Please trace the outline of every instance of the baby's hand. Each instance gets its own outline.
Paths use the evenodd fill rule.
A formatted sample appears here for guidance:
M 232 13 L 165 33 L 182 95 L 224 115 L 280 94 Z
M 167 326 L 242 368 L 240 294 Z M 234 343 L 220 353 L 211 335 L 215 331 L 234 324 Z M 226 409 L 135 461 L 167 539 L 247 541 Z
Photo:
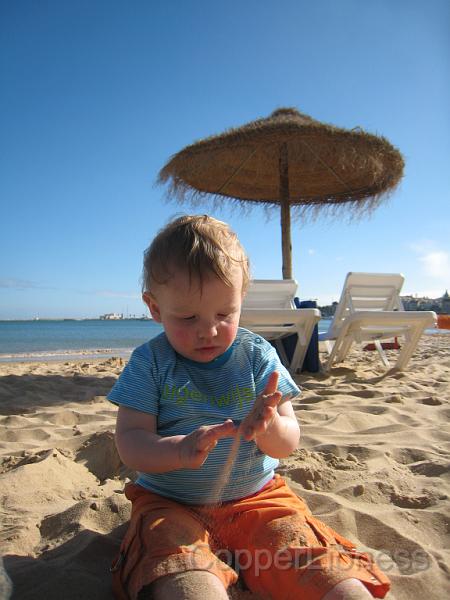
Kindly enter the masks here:
M 205 461 L 210 451 L 216 446 L 219 439 L 226 437 L 233 437 L 237 434 L 237 429 L 232 420 L 228 419 L 224 423 L 215 425 L 202 426 L 184 437 L 179 444 L 179 457 L 182 468 L 199 468 Z
M 248 441 L 255 438 L 260 434 L 265 432 L 277 414 L 277 406 L 282 398 L 282 394 L 277 389 L 279 374 L 275 370 L 270 376 L 263 394 L 257 397 L 251 411 L 242 422 L 239 430 L 244 439 Z

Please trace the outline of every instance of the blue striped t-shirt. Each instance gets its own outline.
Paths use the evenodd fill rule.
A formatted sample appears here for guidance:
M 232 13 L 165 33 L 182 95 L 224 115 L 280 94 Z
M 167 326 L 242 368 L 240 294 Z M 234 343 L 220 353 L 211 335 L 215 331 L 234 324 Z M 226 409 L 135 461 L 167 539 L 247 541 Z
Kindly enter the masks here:
M 222 423 L 229 417 L 237 424 L 247 415 L 257 396 L 263 392 L 269 376 L 275 369 L 279 374 L 278 390 L 285 396 L 295 396 L 300 392 L 288 372 L 281 363 L 273 347 L 264 339 L 243 328 L 239 328 L 235 341 L 227 352 L 209 363 L 198 363 L 185 358 L 175 352 L 164 333 L 135 349 L 128 363 L 108 396 L 113 403 L 157 416 L 157 433 L 162 436 L 185 435 L 201 426 Z M 220 440 L 199 469 L 180 469 L 162 473 L 139 473 L 136 483 L 156 493 L 184 503 L 198 504 L 207 503 L 226 462 L 233 442 L 233 438 L 225 438 Z M 272 478 L 279 461 L 262 453 L 254 442 L 242 440 L 230 475 L 221 495 L 221 501 L 231 500 L 256 493 Z

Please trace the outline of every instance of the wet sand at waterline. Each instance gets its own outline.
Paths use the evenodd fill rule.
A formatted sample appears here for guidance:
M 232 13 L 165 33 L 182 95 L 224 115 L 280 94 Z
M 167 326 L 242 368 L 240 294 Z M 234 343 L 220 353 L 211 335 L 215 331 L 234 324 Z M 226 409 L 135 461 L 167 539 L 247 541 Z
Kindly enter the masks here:
M 446 597 L 449 585 L 450 431 L 450 335 L 424 335 L 406 371 L 386 373 L 376 353 L 355 350 L 344 364 L 331 370 L 330 374 L 301 374 L 296 379 L 303 388 L 302 398 L 293 406 L 302 426 L 301 448 L 281 463 L 280 471 L 317 516 L 365 550 L 371 552 L 391 578 L 393 586 L 387 600 L 407 600 L 424 597 L 435 600 Z M 125 364 L 122 359 L 43 363 L 0 363 L 0 440 L 1 552 L 15 588 L 13 598 L 28 600 L 35 598 L 103 600 L 111 598 L 109 566 L 125 531 L 131 508 L 123 493 L 124 483 L 134 475 L 123 466 L 115 450 L 113 436 L 116 408 L 104 399 Z M 229 592 L 233 599 L 257 600 L 255 596 L 237 586 Z

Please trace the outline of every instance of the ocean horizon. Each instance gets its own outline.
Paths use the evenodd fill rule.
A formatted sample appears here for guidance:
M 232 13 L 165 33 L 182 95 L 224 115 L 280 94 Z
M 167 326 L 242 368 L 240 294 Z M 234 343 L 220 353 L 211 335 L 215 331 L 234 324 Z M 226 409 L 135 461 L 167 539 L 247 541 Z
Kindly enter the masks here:
M 117 320 L 89 319 L 60 319 L 6 320 L 0 321 L 0 362 L 21 362 L 102 358 L 115 356 L 125 358 L 129 357 L 133 349 L 151 339 L 164 330 L 160 324 L 150 319 L 135 319 L 129 318 Z M 319 332 L 327 331 L 331 322 L 331 318 L 319 320 Z M 444 331 L 438 330 L 427 330 L 427 333 L 438 333 Z
M 52 360 L 117 356 L 125 357 L 129 356 L 134 348 L 158 335 L 162 330 L 162 326 L 150 319 L 127 319 L 115 320 L 93 319 L 37 319 L 33 320 L 16 320 L 0 321 L 0 362 Z

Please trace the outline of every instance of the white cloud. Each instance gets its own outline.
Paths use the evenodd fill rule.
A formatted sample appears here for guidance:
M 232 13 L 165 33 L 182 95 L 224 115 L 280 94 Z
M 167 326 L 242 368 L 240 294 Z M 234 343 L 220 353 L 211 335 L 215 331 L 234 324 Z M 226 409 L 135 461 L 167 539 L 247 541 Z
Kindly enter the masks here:
M 316 252 L 316 250 L 314 249 L 308 249 L 308 254 L 310 255 L 314 255 Z
M 448 279 L 450 276 L 450 258 L 448 253 L 443 251 L 431 251 L 419 257 L 419 259 L 422 264 L 426 274 L 439 279 Z
M 436 243 L 431 240 L 424 240 L 422 241 L 410 244 L 410 247 L 413 252 L 418 255 L 418 260 L 420 264 L 423 275 L 427 276 L 448 285 L 448 282 L 450 278 L 450 254 L 446 251 L 438 248 Z
M 419 242 L 413 242 L 409 244 L 410 249 L 417 254 L 423 254 L 429 251 L 434 247 L 434 243 L 432 241 L 428 240 L 423 240 Z
M 0 289 L 23 290 L 56 290 L 60 292 L 67 292 L 91 295 L 93 294 L 97 296 L 104 297 L 120 298 L 136 300 L 141 299 L 141 295 L 137 293 L 121 292 L 110 290 L 96 290 L 96 291 L 81 289 L 64 288 L 45 285 L 38 282 L 16 278 L 0 278 Z
M 17 278 L 2 278 L 0 281 L 0 288 L 7 289 L 25 290 L 30 289 L 55 290 L 59 288 L 51 286 L 44 285 L 40 283 L 28 280 L 25 280 Z
M 120 298 L 131 299 L 140 299 L 141 295 L 140 294 L 136 294 L 124 292 L 119 292 L 108 290 L 102 290 L 94 292 L 97 296 L 106 297 Z

